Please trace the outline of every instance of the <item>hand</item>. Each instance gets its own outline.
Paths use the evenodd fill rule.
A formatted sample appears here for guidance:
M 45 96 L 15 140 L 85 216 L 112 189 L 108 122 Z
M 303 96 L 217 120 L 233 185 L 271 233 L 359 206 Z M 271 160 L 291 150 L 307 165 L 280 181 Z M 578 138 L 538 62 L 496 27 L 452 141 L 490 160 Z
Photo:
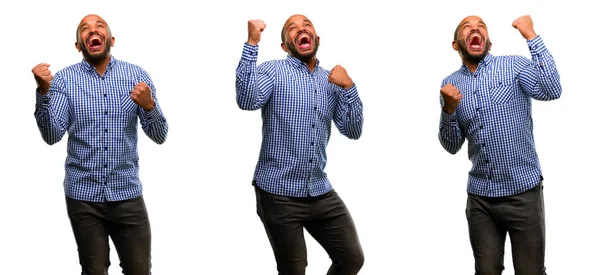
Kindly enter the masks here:
M 49 69 L 50 65 L 45 63 L 40 63 L 33 68 L 32 71 L 33 74 L 38 87 L 38 92 L 43 95 L 47 94 L 49 90 L 51 81 L 53 79 L 53 75 L 52 75 L 50 70 Z
M 155 107 L 155 103 L 152 97 L 150 88 L 146 83 L 142 82 L 139 82 L 134 88 L 131 92 L 130 97 L 134 103 L 141 107 L 146 111 L 150 111 L 151 110 Z
M 336 85 L 341 87 L 347 90 L 348 89 L 352 87 L 354 83 L 347 73 L 345 69 L 341 66 L 340 65 L 336 65 L 330 72 L 328 78 L 328 82 L 329 82 Z
M 441 88 L 440 92 L 443 100 L 443 104 L 442 109 L 445 113 L 450 114 L 454 113 L 459 103 L 462 98 L 462 94 L 460 92 L 456 87 L 449 83 L 447 84 Z
M 261 38 L 261 34 L 264 30 L 266 28 L 266 24 L 261 20 L 249 20 L 248 23 L 248 40 L 247 42 L 252 45 L 257 45 Z
M 534 39 L 537 35 L 534 30 L 533 27 L 533 23 L 531 18 L 529 15 L 525 15 L 520 17 L 513 21 L 512 26 L 518 30 L 525 39 L 530 40 Z

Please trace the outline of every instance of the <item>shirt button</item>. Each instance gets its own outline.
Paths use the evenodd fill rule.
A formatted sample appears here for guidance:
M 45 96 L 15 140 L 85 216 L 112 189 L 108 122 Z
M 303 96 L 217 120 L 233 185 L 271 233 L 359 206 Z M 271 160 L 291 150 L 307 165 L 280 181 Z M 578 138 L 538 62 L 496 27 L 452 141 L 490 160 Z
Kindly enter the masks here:
M 102 95 L 105 97 L 107 97 L 107 94 Z
M 106 165 L 105 163 L 104 168 L 107 168 L 107 164 Z
M 314 145 L 314 142 L 311 142 L 311 145 Z
M 105 152 L 107 149 L 108 151 L 108 147 L 104 147 Z
M 483 126 L 481 124 L 479 128 L 482 129 L 483 129 Z
M 312 163 L 312 159 L 311 160 L 310 158 L 309 163 Z
M 108 111 L 105 111 L 104 114 L 107 115 L 108 115 Z
M 317 109 L 317 107 L 314 107 L 315 112 Z
M 108 133 L 108 129 L 105 129 L 104 132 L 107 133 Z
M 477 109 L 476 107 L 476 111 L 479 112 L 480 110 L 479 106 Z
M 488 164 L 489 164 L 489 160 L 485 160 L 485 163 Z
M 312 128 L 315 128 L 315 124 L 312 124 Z
M 486 144 L 484 143 L 482 143 L 482 147 L 485 147 Z
M 488 175 L 488 179 L 491 180 L 492 178 L 491 174 L 489 177 Z

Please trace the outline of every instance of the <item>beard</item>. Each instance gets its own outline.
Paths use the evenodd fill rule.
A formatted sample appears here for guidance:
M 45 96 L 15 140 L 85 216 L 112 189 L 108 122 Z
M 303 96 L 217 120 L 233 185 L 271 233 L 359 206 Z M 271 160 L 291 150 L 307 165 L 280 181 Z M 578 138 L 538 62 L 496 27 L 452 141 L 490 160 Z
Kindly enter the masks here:
M 311 60 L 315 57 L 318 50 L 319 44 L 319 40 L 318 36 L 314 42 L 313 41 L 314 49 L 310 52 L 301 54 L 297 49 L 295 43 L 295 41 L 286 41 L 286 45 L 289 51 L 289 54 L 294 57 L 305 63 L 309 62 Z
M 483 51 L 481 53 L 477 54 L 472 54 L 468 52 L 468 46 L 467 46 L 465 41 L 463 40 L 458 40 L 457 42 L 459 50 L 461 55 L 466 61 L 474 63 L 478 63 L 480 61 L 485 58 L 489 51 L 491 44 L 490 40 L 486 40 Z
M 93 65 L 95 65 L 106 59 L 109 56 L 110 52 L 110 36 L 109 39 L 105 40 L 104 43 L 104 49 L 100 53 L 96 53 L 92 54 L 88 51 L 86 42 L 84 41 L 80 41 L 79 44 L 84 46 L 80 48 L 83 56 L 85 60 L 89 63 Z

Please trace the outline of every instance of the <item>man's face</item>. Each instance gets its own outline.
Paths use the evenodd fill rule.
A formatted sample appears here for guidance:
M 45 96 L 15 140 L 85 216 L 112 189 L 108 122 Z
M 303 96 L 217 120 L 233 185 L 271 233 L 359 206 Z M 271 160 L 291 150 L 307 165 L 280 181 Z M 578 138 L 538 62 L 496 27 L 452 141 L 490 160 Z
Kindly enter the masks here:
M 282 32 L 284 40 L 282 43 L 282 48 L 292 56 L 297 58 L 302 61 L 306 62 L 314 58 L 318 50 L 319 42 L 319 38 L 316 33 L 310 20 L 302 15 L 294 15 L 287 20 L 283 28 Z
M 107 24 L 102 18 L 96 15 L 88 15 L 82 19 L 78 27 L 76 47 L 81 52 L 85 60 L 93 64 L 105 59 L 109 57 L 110 49 L 114 43 L 114 39 L 111 34 Z
M 458 51 L 461 57 L 465 60 L 476 63 L 485 58 L 491 48 L 491 43 L 488 36 L 487 27 L 481 18 L 474 16 L 468 16 L 459 25 L 456 30 L 456 36 L 453 44 L 453 48 Z

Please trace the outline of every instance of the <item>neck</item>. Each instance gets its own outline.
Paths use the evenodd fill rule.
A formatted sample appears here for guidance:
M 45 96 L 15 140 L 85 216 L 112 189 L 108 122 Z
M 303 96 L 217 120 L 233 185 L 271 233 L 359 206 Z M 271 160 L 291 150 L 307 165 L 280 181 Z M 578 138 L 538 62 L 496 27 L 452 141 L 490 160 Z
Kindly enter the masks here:
M 92 61 L 91 61 L 87 59 L 85 60 L 96 69 L 97 73 L 101 76 L 103 76 L 106 71 L 108 65 L 111 59 L 111 55 L 109 53 L 104 59 Z
M 313 72 L 316 66 L 317 62 L 317 60 L 315 56 L 308 61 L 304 63 L 306 64 L 308 68 L 311 73 Z
M 479 62 L 475 62 L 463 59 L 463 62 L 467 67 L 470 71 L 474 73 L 477 70 Z

